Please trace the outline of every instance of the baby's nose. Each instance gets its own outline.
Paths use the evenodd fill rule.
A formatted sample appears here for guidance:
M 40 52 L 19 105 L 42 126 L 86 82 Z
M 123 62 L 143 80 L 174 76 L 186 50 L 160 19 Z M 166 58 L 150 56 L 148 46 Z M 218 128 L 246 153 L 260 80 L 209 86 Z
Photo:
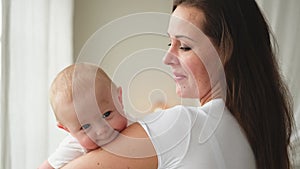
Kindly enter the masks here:
M 99 135 L 103 135 L 103 134 L 107 133 L 108 129 L 107 125 L 103 125 L 98 129 L 100 130 L 96 131 L 96 133 L 99 137 Z

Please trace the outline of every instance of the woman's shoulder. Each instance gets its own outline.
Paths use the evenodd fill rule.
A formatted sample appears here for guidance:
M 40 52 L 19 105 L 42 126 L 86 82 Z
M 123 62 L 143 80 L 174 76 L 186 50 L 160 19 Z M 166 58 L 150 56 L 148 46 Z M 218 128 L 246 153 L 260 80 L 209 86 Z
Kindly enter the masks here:
M 161 126 L 170 125 L 168 124 L 173 123 L 176 121 L 184 121 L 188 119 L 193 119 L 197 116 L 205 116 L 205 112 L 199 107 L 186 106 L 182 105 L 177 105 L 170 108 L 156 111 L 152 113 L 148 114 L 142 118 L 137 121 L 140 123 L 147 123 L 148 125 L 152 124 L 156 124 Z
M 159 110 L 149 114 L 138 120 L 138 122 L 143 123 L 152 123 L 156 122 L 159 126 L 161 122 L 162 123 L 173 123 L 179 119 L 180 119 L 179 122 L 184 120 L 185 119 L 189 121 L 189 120 L 197 118 L 198 119 L 205 119 L 210 116 L 216 118 L 220 118 L 224 112 L 228 112 L 228 110 L 226 109 L 224 101 L 221 99 L 214 99 L 207 103 L 203 106 L 193 106 L 177 105 L 167 109 Z
M 177 114 L 186 113 L 189 115 L 195 115 L 198 117 L 208 118 L 206 117 L 209 116 L 219 116 L 220 114 L 221 113 L 228 112 L 227 107 L 226 109 L 225 102 L 221 99 L 214 99 L 212 100 L 211 100 L 202 106 L 191 106 L 181 105 L 177 105 L 168 109 L 162 110 L 161 113 L 168 114 L 173 114 L 173 115 L 177 113 Z

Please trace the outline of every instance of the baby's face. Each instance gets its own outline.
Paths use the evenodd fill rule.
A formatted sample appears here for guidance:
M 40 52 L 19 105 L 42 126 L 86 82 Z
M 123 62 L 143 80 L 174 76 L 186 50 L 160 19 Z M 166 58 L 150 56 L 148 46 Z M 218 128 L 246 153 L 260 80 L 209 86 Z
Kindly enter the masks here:
M 97 115 L 93 115 L 78 122 L 77 123 L 77 128 L 74 130 L 70 130 L 71 134 L 78 139 L 79 143 L 84 147 L 87 149 L 91 150 L 108 143 L 115 139 L 118 134 L 124 129 L 126 128 L 127 124 L 127 119 L 121 115 L 118 111 L 111 107 L 111 108 L 104 112 L 98 113 Z
M 127 119 L 122 115 L 124 115 L 122 103 L 117 97 L 113 97 L 108 93 L 102 93 L 103 98 L 98 99 L 97 108 L 91 103 L 94 101 L 87 100 L 87 98 L 82 99 L 84 103 L 81 105 L 77 105 L 75 109 L 73 103 L 65 104 L 59 106 L 65 113 L 63 114 L 70 114 L 69 116 L 65 116 L 65 121 L 63 122 L 70 132 L 72 136 L 76 138 L 82 146 L 89 150 L 92 150 L 97 148 L 112 141 L 122 130 L 126 128 L 127 124 Z

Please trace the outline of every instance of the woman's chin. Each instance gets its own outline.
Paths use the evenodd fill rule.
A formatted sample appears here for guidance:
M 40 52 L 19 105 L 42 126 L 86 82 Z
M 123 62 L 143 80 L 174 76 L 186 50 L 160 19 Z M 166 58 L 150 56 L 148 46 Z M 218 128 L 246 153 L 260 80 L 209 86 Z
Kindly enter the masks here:
M 180 98 L 193 99 L 198 99 L 199 98 L 197 94 L 195 93 L 197 92 L 191 92 L 183 91 L 179 89 L 176 89 L 176 93 Z

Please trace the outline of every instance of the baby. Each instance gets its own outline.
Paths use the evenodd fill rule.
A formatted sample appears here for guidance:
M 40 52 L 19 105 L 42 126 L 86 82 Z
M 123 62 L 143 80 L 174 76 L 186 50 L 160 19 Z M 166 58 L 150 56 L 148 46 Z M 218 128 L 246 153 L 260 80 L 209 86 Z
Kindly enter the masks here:
M 126 128 L 128 122 L 123 111 L 122 96 L 122 89 L 116 86 L 102 69 L 94 65 L 83 63 L 70 65 L 60 72 L 54 80 L 50 88 L 50 102 L 56 118 L 58 127 L 63 129 L 70 133 L 71 136 L 69 136 L 62 142 L 58 148 L 38 169 L 47 169 L 60 168 L 77 157 L 87 152 L 95 149 L 112 141 L 120 132 Z

